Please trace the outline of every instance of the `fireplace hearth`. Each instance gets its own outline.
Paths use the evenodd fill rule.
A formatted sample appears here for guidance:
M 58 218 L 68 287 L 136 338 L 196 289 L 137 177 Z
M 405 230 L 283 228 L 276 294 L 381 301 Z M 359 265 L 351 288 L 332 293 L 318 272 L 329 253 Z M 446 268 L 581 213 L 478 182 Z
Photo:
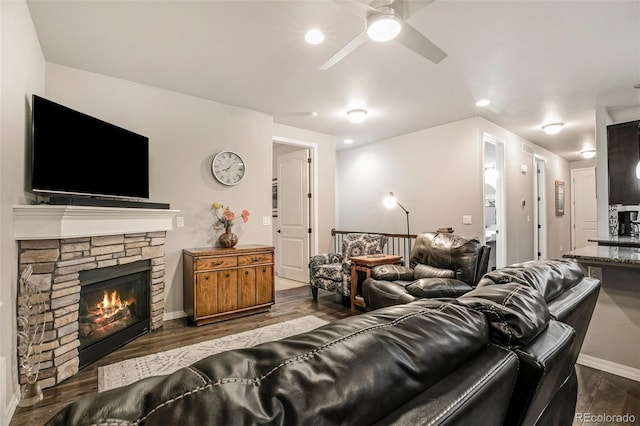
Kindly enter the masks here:
M 149 276 L 150 266 L 148 261 L 139 261 L 134 263 L 84 271 L 79 274 L 81 288 L 78 317 L 79 325 L 79 367 L 82 368 L 150 330 L 149 293 L 150 287 Z

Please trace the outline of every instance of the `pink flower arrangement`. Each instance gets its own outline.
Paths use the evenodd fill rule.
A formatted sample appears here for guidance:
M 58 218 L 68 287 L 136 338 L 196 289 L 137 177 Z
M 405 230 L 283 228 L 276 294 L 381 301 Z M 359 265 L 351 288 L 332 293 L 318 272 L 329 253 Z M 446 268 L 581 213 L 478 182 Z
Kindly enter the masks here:
M 222 229 L 228 229 L 232 227 L 234 223 L 237 219 L 241 219 L 245 224 L 248 220 L 251 213 L 247 210 L 242 210 L 240 217 L 236 217 L 235 213 L 227 206 L 225 207 L 222 203 L 214 202 L 211 207 L 211 209 L 216 217 L 216 221 L 212 228 L 217 230 Z

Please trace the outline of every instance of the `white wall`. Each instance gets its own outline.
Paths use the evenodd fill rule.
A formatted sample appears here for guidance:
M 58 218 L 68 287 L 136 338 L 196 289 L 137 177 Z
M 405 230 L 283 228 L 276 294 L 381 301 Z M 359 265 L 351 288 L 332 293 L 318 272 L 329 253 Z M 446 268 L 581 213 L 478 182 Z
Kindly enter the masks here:
M 150 143 L 150 201 L 168 203 L 184 217 L 185 227 L 168 231 L 166 242 L 166 319 L 182 315 L 183 306 L 182 283 L 182 249 L 213 245 L 218 234 L 212 231 L 213 218 L 209 209 L 213 201 L 222 202 L 238 214 L 244 208 L 251 212 L 250 220 L 233 227 L 242 244 L 254 243 L 267 244 L 272 243 L 271 226 L 262 226 L 262 216 L 271 216 L 272 117 L 265 114 L 131 82 L 54 64 L 48 63 L 46 77 L 46 97 L 57 102 L 149 137 Z M 244 158 L 247 172 L 243 181 L 239 185 L 228 187 L 220 184 L 212 176 L 210 166 L 213 156 L 221 150 L 234 150 Z
M 505 146 L 505 166 L 507 221 L 507 264 L 533 259 L 534 242 L 533 207 L 534 170 L 532 155 L 521 150 L 523 141 L 534 148 L 534 153 L 547 159 L 547 219 L 549 226 L 547 257 L 557 258 L 569 247 L 570 239 L 569 211 L 562 217 L 556 217 L 553 208 L 554 183 L 556 179 L 565 181 L 568 189 L 570 175 L 568 162 L 553 154 L 482 118 L 474 117 L 340 152 L 337 157 L 337 180 L 338 225 L 340 230 L 406 233 L 405 215 L 400 208 L 388 210 L 382 206 L 383 197 L 392 190 L 400 202 L 410 212 L 411 232 L 416 233 L 433 230 L 443 226 L 452 226 L 458 235 L 481 238 L 483 233 L 482 169 L 482 133 L 486 132 L 503 141 Z M 472 225 L 462 225 L 462 215 L 472 215 Z M 521 171 L 521 164 L 527 164 L 529 172 L 524 175 Z M 525 209 L 520 205 L 523 198 L 526 202 Z
M 317 235 L 318 242 L 317 247 L 312 247 L 313 254 L 331 252 L 333 247 L 330 231 L 335 228 L 336 220 L 335 183 L 336 165 L 335 137 L 330 135 L 306 130 L 284 125 L 274 122 L 273 135 L 277 143 L 301 143 L 315 148 L 316 158 L 316 176 L 312 177 L 312 186 L 316 192 L 315 197 L 318 209 L 318 216 L 311 219 L 314 223 L 312 226 Z
M 29 129 L 31 94 L 44 94 L 45 70 L 45 62 L 26 3 L 22 1 L 0 1 L 0 81 L 0 196 L 1 202 L 0 215 L 0 334 L 2 341 L 0 345 L 0 359 L 4 358 L 6 362 L 0 362 L 0 395 L 5 395 L 0 401 L 0 424 L 8 423 L 17 402 L 16 398 L 19 392 L 17 381 L 16 340 L 15 332 L 16 322 L 15 308 L 17 289 L 17 245 L 13 237 L 13 224 L 12 205 L 26 203 L 22 176 L 25 176 L 26 146 L 30 137 Z

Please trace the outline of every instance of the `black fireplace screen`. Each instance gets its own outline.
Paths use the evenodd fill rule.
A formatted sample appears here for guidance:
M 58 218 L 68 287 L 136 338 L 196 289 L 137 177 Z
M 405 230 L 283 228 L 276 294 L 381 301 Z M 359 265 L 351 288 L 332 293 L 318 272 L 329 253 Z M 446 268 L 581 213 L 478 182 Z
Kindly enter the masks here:
M 80 367 L 84 366 L 102 357 L 144 333 L 149 330 L 150 295 L 149 268 L 148 260 L 134 263 L 86 271 L 80 274 L 81 287 L 79 313 Z

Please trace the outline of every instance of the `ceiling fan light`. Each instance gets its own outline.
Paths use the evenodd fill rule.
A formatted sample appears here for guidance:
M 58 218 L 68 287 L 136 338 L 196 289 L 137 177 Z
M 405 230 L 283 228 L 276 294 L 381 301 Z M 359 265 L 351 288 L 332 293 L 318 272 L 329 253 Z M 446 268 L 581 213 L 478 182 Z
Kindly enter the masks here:
M 584 159 L 591 159 L 595 157 L 596 155 L 596 150 L 584 150 L 580 152 Z
M 352 109 L 347 112 L 347 116 L 351 122 L 356 124 L 361 123 L 365 121 L 367 116 L 367 110 L 363 109 Z
M 547 134 L 551 135 L 559 133 L 562 128 L 564 125 L 564 123 L 558 122 L 556 123 L 550 123 L 542 126 L 542 128 Z
M 392 13 L 384 13 L 371 17 L 367 22 L 367 34 L 371 40 L 379 42 L 385 42 L 394 39 L 400 32 L 402 28 L 402 22 L 399 17 Z

